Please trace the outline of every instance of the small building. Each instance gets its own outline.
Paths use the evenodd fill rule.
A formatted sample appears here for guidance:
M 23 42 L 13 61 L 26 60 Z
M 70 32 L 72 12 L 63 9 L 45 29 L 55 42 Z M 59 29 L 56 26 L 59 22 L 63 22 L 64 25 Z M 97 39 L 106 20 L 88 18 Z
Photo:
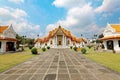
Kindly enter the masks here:
M 14 51 L 16 46 L 15 47 L 17 39 L 16 38 L 16 33 L 13 28 L 12 25 L 10 26 L 0 26 L 0 53 L 4 53 L 8 51 Z
M 120 52 L 120 24 L 107 24 L 107 26 L 104 31 L 103 33 L 104 37 L 100 39 L 103 41 L 103 42 L 105 50 L 115 50 L 116 52 Z
M 49 32 L 48 36 L 44 37 L 43 39 L 39 38 L 35 39 L 34 44 L 35 42 L 35 47 L 39 48 L 44 47 L 50 46 L 52 48 L 70 48 L 70 46 L 71 46 L 75 47 L 73 46 L 80 47 L 84 46 L 84 45 L 86 41 L 84 38 L 77 38 L 71 34 L 71 32 L 65 29 L 60 26 L 57 28 L 56 28 L 53 30 Z

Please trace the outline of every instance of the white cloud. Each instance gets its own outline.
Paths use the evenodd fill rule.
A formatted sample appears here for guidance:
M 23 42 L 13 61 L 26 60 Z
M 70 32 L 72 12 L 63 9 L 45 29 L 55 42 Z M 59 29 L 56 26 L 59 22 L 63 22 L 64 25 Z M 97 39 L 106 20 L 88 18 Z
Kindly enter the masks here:
M 94 11 L 99 12 L 112 12 L 120 10 L 120 0 L 104 0 L 101 6 L 95 9 L 97 10 Z
M 7 7 L 3 8 L 0 8 L 0 18 L 1 16 L 0 21 L 0 25 L 11 25 L 12 24 L 14 29 L 18 34 L 25 35 L 29 37 L 33 37 L 31 38 L 36 37 L 37 37 L 38 33 L 39 35 L 40 29 L 40 25 L 35 25 L 27 21 L 26 18 L 28 16 L 26 12 L 24 10 L 20 9 L 15 9 Z
M 16 9 L 13 13 L 15 15 L 12 15 L 16 18 L 24 17 L 27 16 L 27 13 L 24 11 L 20 9 Z
M 35 25 L 31 23 L 24 19 L 22 20 L 10 20 L 5 23 L 4 24 L 4 25 L 8 24 L 8 25 L 12 24 L 14 29 L 18 34 L 23 35 L 27 35 L 25 36 L 33 38 L 37 37 L 38 33 L 39 35 L 41 30 L 40 27 L 40 25 Z M 2 23 L 3 23 L 3 22 L 2 21 Z M 42 33 L 41 32 L 41 34 L 42 34 Z M 40 34 L 40 36 L 41 36 L 41 35 Z
M 61 25 L 62 23 L 66 26 L 80 26 L 84 27 L 86 25 L 91 24 L 94 18 L 94 13 L 92 7 L 91 8 L 90 4 L 87 4 L 82 7 L 76 7 L 69 9 L 66 19 L 63 21 L 61 21 Z M 89 13 L 89 14 L 88 15 L 88 13 Z
M 24 0 L 7 0 L 9 1 L 17 4 L 24 3 Z
M 45 36 L 46 35 L 48 35 L 49 31 L 53 30 L 54 29 L 59 26 L 58 23 L 53 23 L 55 24 L 51 24 L 47 25 L 46 30 Z
M 85 3 L 84 0 L 78 0 L 78 2 L 75 1 L 77 0 L 56 0 L 52 3 L 56 6 L 59 7 L 67 8 L 67 14 L 65 18 L 66 19 L 60 20 L 59 19 L 56 23 L 52 24 L 49 24 L 46 29 L 47 33 L 48 32 L 53 29 L 53 28 L 58 27 L 59 24 L 65 28 L 71 31 L 72 34 L 78 36 L 76 37 L 80 37 L 81 33 L 82 34 L 86 37 L 86 36 L 90 38 L 92 36 L 95 34 L 100 34 L 102 32 L 103 28 L 99 27 L 95 22 L 95 14 L 96 16 L 94 8 L 91 5 L 91 3 Z M 81 3 L 79 2 L 82 1 Z M 75 4 L 77 5 L 74 5 Z M 83 6 L 80 6 L 81 5 Z
M 21 9 L 16 9 L 8 7 L 1 7 L 0 10 L 0 17 L 8 20 L 9 19 L 18 19 L 23 17 L 27 17 L 27 13 Z
M 85 3 L 84 0 L 56 0 L 53 2 L 53 6 L 54 5 L 58 7 L 60 7 L 69 8 L 77 6 L 81 6 Z
M 66 18 L 64 20 L 60 20 L 54 24 L 51 24 L 47 26 L 47 32 L 51 30 L 51 29 L 59 26 L 55 26 L 61 24 L 63 27 L 68 29 L 72 31 L 71 32 L 75 35 L 78 35 L 87 31 L 89 31 L 86 29 L 90 29 L 90 25 L 92 28 L 93 25 L 91 24 L 94 24 L 94 11 L 92 7 L 91 8 L 90 4 L 87 4 L 82 7 L 75 7 L 71 8 L 68 10 Z M 99 30 L 97 27 L 96 28 Z

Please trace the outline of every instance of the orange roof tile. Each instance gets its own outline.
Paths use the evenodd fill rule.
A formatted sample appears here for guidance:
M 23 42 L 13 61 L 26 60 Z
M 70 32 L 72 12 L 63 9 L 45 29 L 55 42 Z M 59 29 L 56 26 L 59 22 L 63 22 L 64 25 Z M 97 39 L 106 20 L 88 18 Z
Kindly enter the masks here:
M 82 38 L 78 38 L 77 41 L 79 43 L 83 41 Z
M 116 32 L 120 32 L 120 24 L 111 24 L 111 27 L 115 29 Z
M 0 33 L 3 33 L 8 27 L 9 26 L 0 26 Z
M 120 35 L 116 36 L 110 36 L 101 38 L 101 40 L 105 40 L 116 39 L 120 39 Z
M 38 38 L 34 40 L 34 43 L 39 42 L 41 43 L 42 41 L 42 39 Z

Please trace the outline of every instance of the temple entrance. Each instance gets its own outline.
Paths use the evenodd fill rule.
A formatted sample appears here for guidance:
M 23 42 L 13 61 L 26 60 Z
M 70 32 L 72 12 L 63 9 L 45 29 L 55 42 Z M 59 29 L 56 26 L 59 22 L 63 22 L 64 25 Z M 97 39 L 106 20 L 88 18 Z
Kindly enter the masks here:
M 108 40 L 110 41 L 107 41 L 107 49 L 112 50 L 114 49 L 114 44 L 112 40 Z
M 62 35 L 57 35 L 57 40 L 58 38 L 57 44 L 58 46 L 62 45 Z
M 14 42 L 7 42 L 6 45 L 6 51 L 15 51 L 14 44 Z

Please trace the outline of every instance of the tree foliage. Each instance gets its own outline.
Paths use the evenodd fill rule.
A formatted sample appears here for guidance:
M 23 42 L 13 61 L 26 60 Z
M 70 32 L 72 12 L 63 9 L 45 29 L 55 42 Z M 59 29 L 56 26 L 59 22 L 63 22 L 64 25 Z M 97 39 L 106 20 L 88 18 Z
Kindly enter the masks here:
M 97 37 L 99 38 L 103 38 L 104 36 L 105 35 L 101 34 Z
M 18 40 L 19 44 L 23 44 L 24 46 L 24 44 L 33 45 L 34 39 L 28 38 L 25 36 L 21 36 L 17 34 L 16 37 L 19 41 Z

